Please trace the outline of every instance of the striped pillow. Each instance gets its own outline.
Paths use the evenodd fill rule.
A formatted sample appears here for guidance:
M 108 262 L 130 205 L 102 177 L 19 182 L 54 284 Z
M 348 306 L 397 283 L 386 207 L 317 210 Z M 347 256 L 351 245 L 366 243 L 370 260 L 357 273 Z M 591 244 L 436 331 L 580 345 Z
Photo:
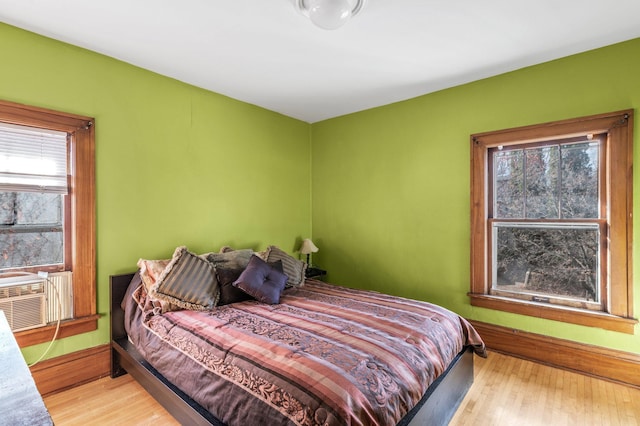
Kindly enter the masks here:
M 204 259 L 188 251 L 186 247 L 182 246 L 176 249 L 170 262 L 152 287 L 150 292 L 153 297 L 172 303 L 185 309 L 196 310 L 205 310 L 214 308 L 218 302 L 220 294 L 220 290 L 214 267 Z
M 287 280 L 286 287 L 294 287 L 304 284 L 305 277 L 306 263 L 291 256 L 276 246 L 273 245 L 268 247 L 266 251 L 261 257 L 265 260 L 270 263 L 282 261 L 283 269 L 288 278 Z

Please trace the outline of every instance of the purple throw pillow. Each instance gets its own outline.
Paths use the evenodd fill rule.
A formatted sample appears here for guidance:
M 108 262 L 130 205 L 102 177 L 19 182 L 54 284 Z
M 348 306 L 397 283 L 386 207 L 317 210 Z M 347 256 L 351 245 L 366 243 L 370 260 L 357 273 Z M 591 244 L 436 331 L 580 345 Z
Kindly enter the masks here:
M 240 276 L 244 269 L 233 269 L 216 267 L 216 273 L 220 286 L 220 299 L 218 303 L 218 306 L 239 302 L 252 299 L 252 297 L 237 287 L 233 286 L 233 284 Z
M 287 281 L 287 275 L 273 267 L 260 258 L 254 255 L 251 258 L 246 268 L 240 275 L 233 285 L 261 302 L 269 304 L 275 304 L 279 303 L 281 294 Z

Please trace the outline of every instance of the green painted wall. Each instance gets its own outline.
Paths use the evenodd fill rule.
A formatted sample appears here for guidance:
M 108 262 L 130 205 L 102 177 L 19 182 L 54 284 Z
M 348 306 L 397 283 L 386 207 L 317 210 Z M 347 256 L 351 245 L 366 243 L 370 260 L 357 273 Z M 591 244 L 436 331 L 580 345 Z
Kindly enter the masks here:
M 439 303 L 469 318 L 551 336 L 633 352 L 640 352 L 640 328 L 630 335 L 471 307 L 468 298 L 470 267 L 470 134 L 632 108 L 636 109 L 634 162 L 640 165 L 640 129 L 637 112 L 640 102 L 640 38 L 631 41 L 584 53 L 390 105 L 314 124 L 312 128 L 312 216 L 314 241 L 321 250 L 314 256 L 315 262 L 329 270 L 329 281 L 363 287 Z M 634 281 L 635 313 L 640 316 L 640 274 L 636 272 Z M 634 226 L 634 270 L 639 271 L 640 245 L 636 243 L 640 226 Z M 634 210 L 640 211 L 640 174 L 635 172 Z
M 470 307 L 466 293 L 469 288 L 469 134 L 636 107 L 640 99 L 640 39 L 589 52 L 401 102 L 311 125 L 128 65 L 117 60 L 0 24 L 0 99 L 96 117 L 97 169 L 98 311 L 104 315 L 96 332 L 57 341 L 48 357 L 52 357 L 108 342 L 108 275 L 133 270 L 138 257 L 165 258 L 181 243 L 198 252 L 214 250 L 225 244 L 260 249 L 273 243 L 293 253 L 302 238 L 312 234 L 320 250 L 313 260 L 329 270 L 329 278 L 336 283 L 365 287 L 442 304 L 469 318 L 547 335 L 640 353 L 640 329 L 633 336 Z M 45 344 L 23 350 L 28 362 L 38 358 Z M 635 313 L 640 314 L 640 279 L 635 280 Z M 635 210 L 640 202 L 640 183 L 635 173 Z M 634 243 L 634 268 L 637 272 L 640 247 Z M 636 123 L 636 146 L 640 137 Z
M 97 331 L 55 342 L 48 358 L 108 342 L 108 275 L 135 270 L 138 257 L 168 258 L 177 245 L 186 245 L 195 252 L 218 250 L 223 245 L 261 249 L 272 243 L 292 253 L 301 239 L 310 235 L 310 151 L 309 124 L 172 80 L 101 55 L 0 24 L 0 51 L 3 55 L 0 70 L 0 99 L 96 117 L 97 260 L 98 310 L 103 315 Z M 23 352 L 28 362 L 38 359 L 46 344 L 26 348 Z

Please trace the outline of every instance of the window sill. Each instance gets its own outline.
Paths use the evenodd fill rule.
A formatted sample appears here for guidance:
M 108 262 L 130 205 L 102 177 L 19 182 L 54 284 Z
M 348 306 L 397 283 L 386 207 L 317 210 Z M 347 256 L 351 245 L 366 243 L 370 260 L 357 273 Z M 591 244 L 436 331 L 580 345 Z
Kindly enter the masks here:
M 469 294 L 471 301 L 471 305 L 485 308 L 546 319 L 563 322 L 598 328 L 629 334 L 634 334 L 635 325 L 639 322 L 635 319 L 620 317 L 601 312 L 589 311 L 541 303 L 514 300 L 502 297 L 480 294 Z
M 85 317 L 63 321 L 61 323 L 57 338 L 58 339 L 92 331 L 97 330 L 97 321 L 100 315 L 92 315 Z M 55 333 L 56 327 L 55 322 L 54 324 L 33 329 L 16 332 L 14 335 L 18 343 L 21 348 L 26 347 L 45 342 L 51 341 Z

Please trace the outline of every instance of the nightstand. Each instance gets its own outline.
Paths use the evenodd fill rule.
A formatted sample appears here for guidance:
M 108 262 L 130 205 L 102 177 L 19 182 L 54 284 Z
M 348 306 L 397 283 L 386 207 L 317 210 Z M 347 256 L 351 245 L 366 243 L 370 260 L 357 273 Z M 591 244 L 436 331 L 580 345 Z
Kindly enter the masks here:
M 321 269 L 317 267 L 308 267 L 305 272 L 305 277 L 308 278 L 312 278 L 321 280 L 326 276 L 327 272 L 326 270 Z

